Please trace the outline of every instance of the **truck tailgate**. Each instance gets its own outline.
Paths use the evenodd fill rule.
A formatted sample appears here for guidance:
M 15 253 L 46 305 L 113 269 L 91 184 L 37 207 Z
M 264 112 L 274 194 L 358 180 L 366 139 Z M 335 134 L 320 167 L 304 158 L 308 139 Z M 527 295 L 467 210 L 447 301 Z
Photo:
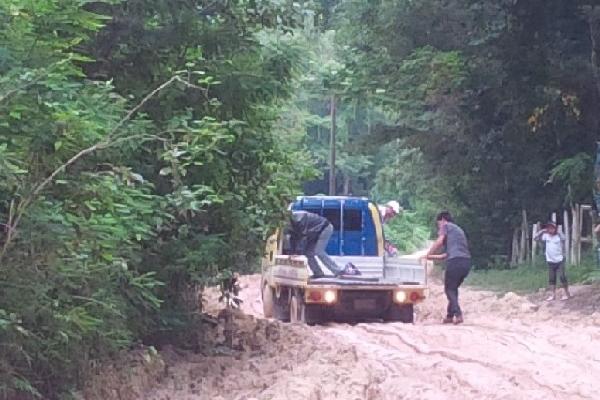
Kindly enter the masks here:
M 385 281 L 393 281 L 402 284 L 411 284 L 426 285 L 427 274 L 426 267 L 417 257 L 413 255 L 410 256 L 386 257 L 383 276 Z
M 371 280 L 375 279 L 379 283 L 421 285 L 426 284 L 426 269 L 417 256 L 411 255 L 406 256 L 386 257 L 374 257 L 344 256 L 330 257 L 341 267 L 350 262 L 354 264 L 362 274 L 360 277 Z M 323 270 L 329 273 L 328 269 Z
M 311 279 L 309 283 L 317 285 L 331 285 L 354 286 L 380 286 L 383 284 L 382 279 L 376 278 L 368 278 L 352 277 L 348 278 L 342 277 L 325 277 L 321 278 Z
M 371 278 L 380 279 L 384 277 L 384 257 L 360 256 L 332 256 L 332 258 L 341 269 L 348 263 L 351 263 L 355 265 L 361 273 L 363 278 Z M 326 269 L 324 269 L 325 273 L 331 273 Z

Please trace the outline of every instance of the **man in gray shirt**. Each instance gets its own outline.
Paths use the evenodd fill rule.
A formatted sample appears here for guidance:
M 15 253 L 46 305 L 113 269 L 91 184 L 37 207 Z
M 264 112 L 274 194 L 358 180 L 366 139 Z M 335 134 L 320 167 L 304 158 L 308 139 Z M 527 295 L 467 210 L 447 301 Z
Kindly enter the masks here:
M 444 288 L 448 301 L 447 314 L 442 323 L 453 323 L 458 324 L 463 322 L 462 312 L 459 305 L 458 298 L 458 289 L 470 271 L 471 265 L 471 257 L 466 236 L 463 230 L 457 225 L 453 221 L 451 214 L 447 211 L 442 211 L 437 215 L 436 220 L 438 227 L 438 237 L 429 250 L 425 258 L 429 260 L 446 260 L 446 268 L 444 280 Z M 445 246 L 445 252 L 437 255 L 436 253 Z

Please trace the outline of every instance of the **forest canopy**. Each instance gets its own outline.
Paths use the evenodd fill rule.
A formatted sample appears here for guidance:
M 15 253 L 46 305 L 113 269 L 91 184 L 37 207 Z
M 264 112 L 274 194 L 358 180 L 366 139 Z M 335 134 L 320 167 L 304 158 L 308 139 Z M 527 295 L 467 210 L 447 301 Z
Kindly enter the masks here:
M 192 344 L 197 290 L 238 272 L 256 271 L 267 234 L 282 220 L 287 202 L 298 194 L 326 193 L 369 196 L 378 201 L 398 200 L 407 211 L 387 233 L 403 250 L 412 250 L 428 236 L 436 211 L 450 209 L 468 233 L 478 266 L 486 266 L 496 255 L 510 256 L 512 235 L 526 209 L 532 220 L 545 220 L 551 211 L 591 200 L 593 166 L 600 116 L 595 110 L 600 95 L 600 8 L 590 1 L 530 0 L 459 0 L 319 1 L 245 0 L 229 1 L 109 0 L 6 0 L 0 3 L 0 344 L 0 399 L 24 395 L 41 398 L 62 398 L 79 386 L 91 364 L 137 343 L 156 344 L 175 339 L 182 345 Z M 336 150 L 335 169 L 331 168 L 331 144 Z

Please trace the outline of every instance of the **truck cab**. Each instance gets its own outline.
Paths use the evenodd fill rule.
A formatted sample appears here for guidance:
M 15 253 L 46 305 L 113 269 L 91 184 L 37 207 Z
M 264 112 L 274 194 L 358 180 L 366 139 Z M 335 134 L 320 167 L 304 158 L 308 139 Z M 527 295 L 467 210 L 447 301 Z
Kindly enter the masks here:
M 425 299 L 427 283 L 426 266 L 415 256 L 403 256 L 389 257 L 384 250 L 384 234 L 377 206 L 367 198 L 328 196 L 300 196 L 291 204 L 290 209 L 310 212 L 326 217 L 335 229 L 325 250 L 341 268 L 348 263 L 354 264 L 362 274 L 356 277 L 336 277 L 324 266 L 325 277 L 313 279 L 305 256 L 292 254 L 280 229 L 268 239 L 266 251 L 262 264 L 262 290 L 263 310 L 266 317 L 272 317 L 285 321 L 301 321 L 309 324 L 335 320 L 352 321 L 379 319 L 390 321 L 413 322 L 415 304 Z

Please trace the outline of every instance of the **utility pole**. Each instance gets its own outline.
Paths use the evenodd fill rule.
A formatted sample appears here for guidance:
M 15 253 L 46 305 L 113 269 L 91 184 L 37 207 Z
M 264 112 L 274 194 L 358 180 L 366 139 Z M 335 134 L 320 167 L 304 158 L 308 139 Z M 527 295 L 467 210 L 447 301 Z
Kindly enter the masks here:
M 330 144 L 329 171 L 329 195 L 336 195 L 336 127 L 336 98 L 335 94 L 331 96 L 330 109 L 331 121 Z

